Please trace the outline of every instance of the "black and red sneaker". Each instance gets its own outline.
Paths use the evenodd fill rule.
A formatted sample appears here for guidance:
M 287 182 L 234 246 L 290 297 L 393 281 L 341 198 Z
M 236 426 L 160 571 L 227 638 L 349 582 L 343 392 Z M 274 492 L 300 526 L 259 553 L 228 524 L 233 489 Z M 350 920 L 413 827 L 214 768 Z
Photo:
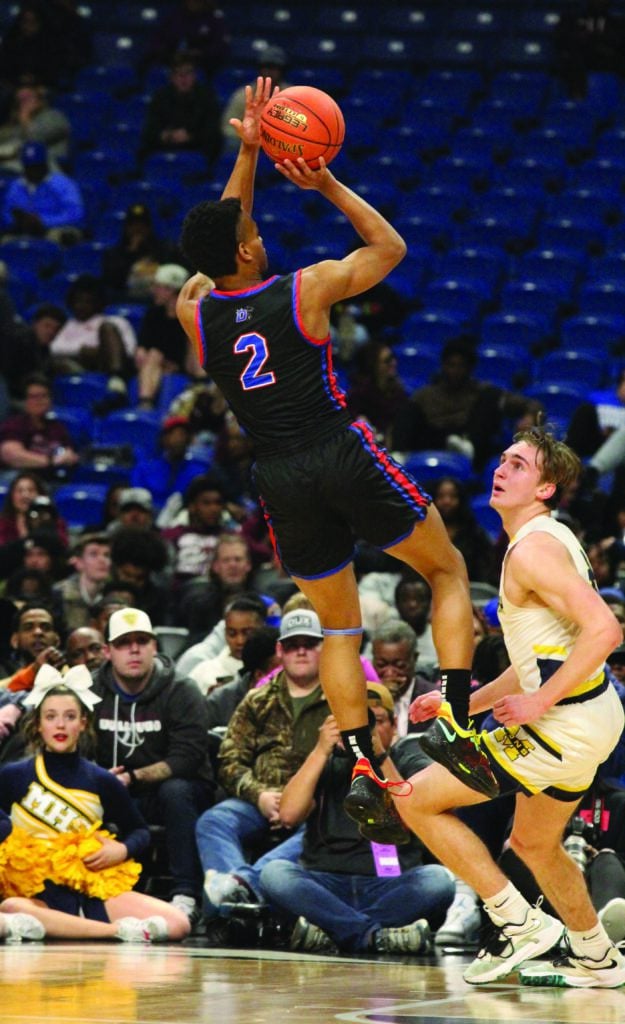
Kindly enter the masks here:
M 397 782 L 383 779 L 376 775 L 368 759 L 360 757 L 353 769 L 351 786 L 343 805 L 347 814 L 359 824 L 361 834 L 371 841 L 398 845 L 407 842 L 411 836 L 403 824 L 393 802 L 391 794 L 397 796 L 407 796 L 412 790 L 411 784 L 403 780 Z

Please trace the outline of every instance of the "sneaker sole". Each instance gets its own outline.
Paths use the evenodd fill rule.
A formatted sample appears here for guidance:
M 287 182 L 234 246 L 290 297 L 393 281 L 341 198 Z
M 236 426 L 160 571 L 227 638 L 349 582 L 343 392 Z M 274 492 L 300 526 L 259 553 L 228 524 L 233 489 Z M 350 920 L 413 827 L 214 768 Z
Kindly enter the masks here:
M 487 984 L 505 977 L 515 971 L 520 965 L 529 960 L 535 959 L 548 952 L 560 939 L 564 931 L 564 925 L 559 921 L 552 919 L 552 923 L 536 933 L 536 937 L 532 944 L 526 944 L 507 959 L 502 961 L 498 964 L 493 965 L 491 969 L 473 977 L 469 976 L 470 967 L 463 975 L 465 981 L 470 984 L 475 985 Z
M 522 985 L 536 987 L 580 988 L 615 989 L 625 985 L 625 978 L 622 971 L 619 972 L 621 976 L 619 980 L 602 981 L 597 978 L 589 977 L 575 977 L 559 974 L 554 970 L 554 974 L 536 975 L 525 975 L 519 970 L 519 979 Z
M 371 780 L 367 780 L 371 788 L 363 786 L 363 780 L 357 778 L 343 801 L 343 807 L 346 813 L 359 824 L 375 826 L 386 827 L 386 822 L 379 820 L 381 816 L 385 816 L 389 813 L 385 798 L 385 792 Z M 372 791 L 373 786 L 377 792 Z
M 422 750 L 434 761 L 440 764 L 468 787 L 492 799 L 500 795 L 498 783 L 493 783 L 481 779 L 468 770 L 462 767 L 449 754 L 447 749 L 432 743 L 425 733 L 418 739 Z

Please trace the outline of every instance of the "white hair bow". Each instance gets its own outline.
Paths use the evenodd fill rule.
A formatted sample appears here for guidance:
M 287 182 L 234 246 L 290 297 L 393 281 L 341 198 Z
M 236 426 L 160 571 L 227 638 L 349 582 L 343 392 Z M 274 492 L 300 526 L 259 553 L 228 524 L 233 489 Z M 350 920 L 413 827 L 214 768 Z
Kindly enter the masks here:
M 85 665 L 78 665 L 70 668 L 64 676 L 49 664 L 44 664 L 38 671 L 32 689 L 24 701 L 24 705 L 37 708 L 49 692 L 56 687 L 62 685 L 68 688 L 84 706 L 91 710 L 103 699 L 91 690 L 92 680 L 91 674 Z

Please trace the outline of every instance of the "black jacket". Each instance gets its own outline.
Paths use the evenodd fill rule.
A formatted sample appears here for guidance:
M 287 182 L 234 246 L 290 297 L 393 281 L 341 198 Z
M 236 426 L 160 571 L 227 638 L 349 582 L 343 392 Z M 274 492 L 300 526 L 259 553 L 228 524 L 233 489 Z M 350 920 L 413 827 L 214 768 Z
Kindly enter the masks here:
M 206 702 L 196 684 L 188 678 L 176 676 L 172 661 L 162 654 L 157 654 L 152 675 L 145 689 L 134 699 L 128 697 L 115 683 L 110 662 L 106 662 L 95 674 L 93 690 L 104 699 L 95 706 L 95 725 L 97 736 L 97 762 L 107 768 L 122 765 L 135 770 L 160 761 L 166 761 L 175 777 L 191 779 L 196 778 L 213 784 L 208 751 Z M 138 793 L 143 786 L 137 784 Z

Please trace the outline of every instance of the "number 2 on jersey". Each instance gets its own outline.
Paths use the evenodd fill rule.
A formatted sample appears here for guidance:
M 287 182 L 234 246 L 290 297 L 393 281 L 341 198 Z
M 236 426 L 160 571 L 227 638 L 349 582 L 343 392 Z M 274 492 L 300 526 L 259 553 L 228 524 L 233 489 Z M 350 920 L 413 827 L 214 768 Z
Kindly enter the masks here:
M 244 354 L 251 351 L 250 357 L 240 376 L 242 388 L 247 391 L 261 387 L 272 386 L 275 382 L 275 375 L 272 371 L 262 372 L 263 367 L 269 356 L 268 346 L 265 338 L 258 334 L 252 333 L 241 335 L 234 344 L 234 354 Z

